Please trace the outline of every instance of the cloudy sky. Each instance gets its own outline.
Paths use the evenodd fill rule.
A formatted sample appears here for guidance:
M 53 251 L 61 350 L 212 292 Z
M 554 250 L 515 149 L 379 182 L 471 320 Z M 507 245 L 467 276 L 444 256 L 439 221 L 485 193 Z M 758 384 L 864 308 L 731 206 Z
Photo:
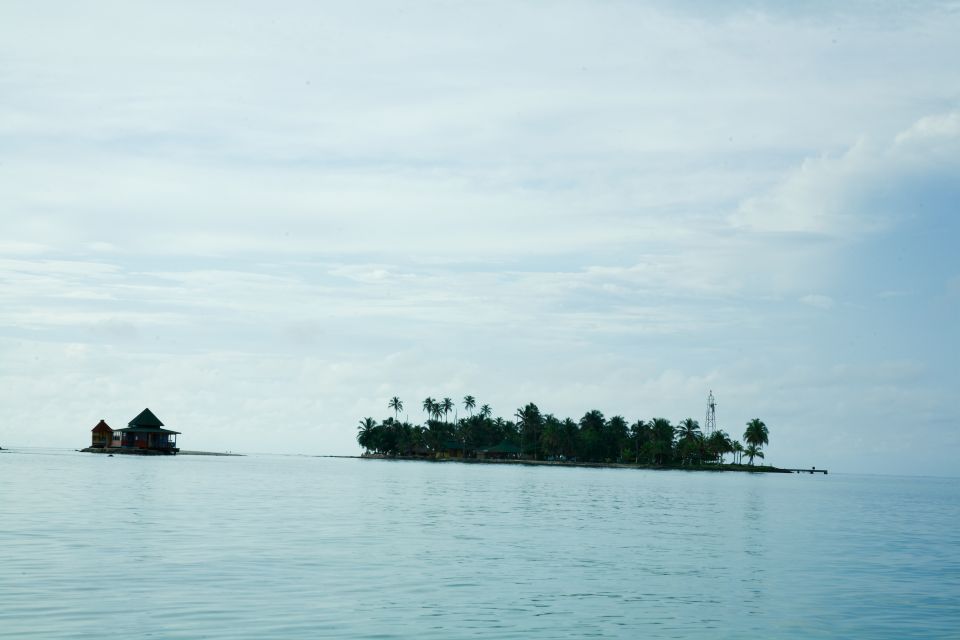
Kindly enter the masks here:
M 741 3 L 537 2 L 10 2 L 0 12 L 0 446 L 80 447 L 100 417 L 117 428 L 148 406 L 181 435 L 183 448 L 265 452 L 353 454 L 358 418 L 388 416 L 387 399 L 398 394 L 417 421 L 422 398 L 471 394 L 506 417 L 528 401 L 565 418 L 596 408 L 630 419 L 703 417 L 708 390 L 718 397 L 718 425 L 738 436 L 749 418 L 761 417 L 771 429 L 768 462 L 844 471 L 957 475 L 960 289 L 960 3 L 930 3 Z

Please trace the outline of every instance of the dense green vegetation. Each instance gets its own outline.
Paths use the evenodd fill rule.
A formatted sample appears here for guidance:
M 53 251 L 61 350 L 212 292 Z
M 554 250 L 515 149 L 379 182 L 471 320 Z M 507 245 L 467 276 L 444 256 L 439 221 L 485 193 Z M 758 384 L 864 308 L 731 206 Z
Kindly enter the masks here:
M 751 466 L 756 458 L 764 458 L 762 447 L 770 442 L 768 429 L 760 419 L 754 419 L 747 423 L 742 444 L 720 429 L 705 438 L 697 421 L 687 417 L 674 426 L 666 417 L 630 422 L 620 415 L 607 418 L 598 410 L 587 411 L 578 421 L 545 413 L 532 403 L 518 409 L 510 420 L 492 416 L 492 409 L 486 403 L 478 408 L 474 396 L 466 395 L 461 403 L 469 416 L 450 420 L 455 405 L 450 397 L 438 401 L 429 396 L 419 405 L 426 416 L 422 425 L 398 420 L 405 403 L 395 395 L 386 405 L 395 415 L 378 422 L 370 416 L 359 421 L 357 441 L 366 452 L 388 456 L 415 457 L 479 457 L 490 456 L 540 460 L 592 462 L 614 462 L 664 466 L 694 466 L 725 463 L 728 455 L 738 465 L 746 455 Z

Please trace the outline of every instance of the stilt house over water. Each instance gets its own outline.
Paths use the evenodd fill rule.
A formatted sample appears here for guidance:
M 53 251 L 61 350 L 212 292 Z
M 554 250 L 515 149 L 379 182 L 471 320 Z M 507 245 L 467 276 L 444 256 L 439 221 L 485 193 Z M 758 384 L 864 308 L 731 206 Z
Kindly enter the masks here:
M 176 436 L 181 433 L 164 428 L 164 424 L 153 414 L 149 408 L 145 408 L 140 414 L 130 421 L 127 428 L 115 430 L 113 433 L 111 446 L 126 449 L 136 449 L 175 454 L 180 451 L 176 444 Z

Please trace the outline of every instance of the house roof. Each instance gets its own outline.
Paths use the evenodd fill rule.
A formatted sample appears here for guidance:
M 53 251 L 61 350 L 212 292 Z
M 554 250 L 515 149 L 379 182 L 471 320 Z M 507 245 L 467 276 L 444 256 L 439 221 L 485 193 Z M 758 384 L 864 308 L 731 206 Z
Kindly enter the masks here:
M 149 433 L 172 434 L 180 434 L 181 432 L 171 430 L 160 427 L 134 426 L 116 430 L 117 432 L 126 433 Z
M 95 427 L 91 431 L 95 433 L 102 432 L 113 432 L 113 429 L 109 427 L 109 426 L 102 418 Z
M 151 412 L 149 408 L 145 408 L 140 414 L 130 421 L 127 428 L 116 430 L 125 433 L 151 433 L 174 434 L 179 434 L 180 432 L 163 428 L 163 423 Z
M 144 410 L 128 423 L 128 427 L 154 427 L 159 428 L 165 425 L 153 414 L 149 408 L 145 408 Z
M 495 446 L 480 449 L 480 451 L 487 453 L 520 453 L 520 447 L 505 441 Z

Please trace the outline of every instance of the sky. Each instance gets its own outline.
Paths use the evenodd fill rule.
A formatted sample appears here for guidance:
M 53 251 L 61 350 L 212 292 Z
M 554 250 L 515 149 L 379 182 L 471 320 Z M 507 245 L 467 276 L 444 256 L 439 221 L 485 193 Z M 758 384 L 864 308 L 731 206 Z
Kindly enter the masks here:
M 356 427 L 361 417 L 389 417 L 388 399 L 399 395 L 411 421 L 420 421 L 422 399 L 472 395 L 506 418 L 531 401 L 544 412 L 577 419 L 592 408 L 629 419 L 704 417 L 708 392 L 716 394 L 718 426 L 737 437 L 755 416 L 770 428 L 767 463 L 858 473 L 959 475 L 960 300 L 960 2 L 740 3 L 578 1 L 548 2 L 56 2 L 7 0 L 0 8 L 0 446 L 83 447 L 101 417 L 118 429 L 148 406 L 179 436 L 184 449 L 306 454 L 357 454 Z

